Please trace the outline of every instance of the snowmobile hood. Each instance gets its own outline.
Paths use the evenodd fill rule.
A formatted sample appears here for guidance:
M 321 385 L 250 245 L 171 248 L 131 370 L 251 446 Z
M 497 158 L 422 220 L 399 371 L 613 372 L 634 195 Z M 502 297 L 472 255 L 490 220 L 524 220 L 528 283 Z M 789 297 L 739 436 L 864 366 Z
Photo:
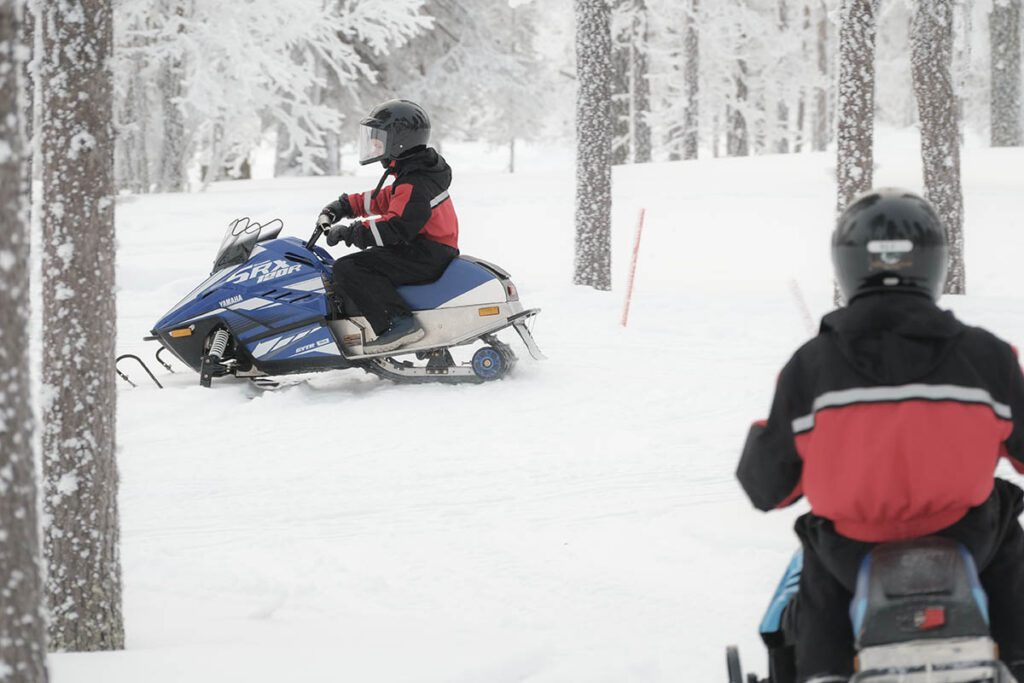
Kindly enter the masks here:
M 443 157 L 432 148 L 426 148 L 394 162 L 394 172 L 396 176 L 396 182 L 406 175 L 415 174 L 429 175 L 433 181 L 446 189 L 450 186 L 452 175 L 452 170 Z
M 966 328 L 951 312 L 940 309 L 929 297 L 917 294 L 892 292 L 865 295 L 854 299 L 849 306 L 834 311 L 822 319 L 820 334 L 836 343 L 844 357 L 858 372 L 875 381 L 884 384 L 904 384 L 918 381 L 933 371 L 953 349 Z

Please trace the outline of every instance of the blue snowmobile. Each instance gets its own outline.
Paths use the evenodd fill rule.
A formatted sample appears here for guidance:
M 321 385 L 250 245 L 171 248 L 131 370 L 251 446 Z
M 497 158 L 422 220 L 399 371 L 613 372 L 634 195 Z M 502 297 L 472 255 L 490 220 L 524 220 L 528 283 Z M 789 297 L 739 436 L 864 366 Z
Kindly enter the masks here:
M 231 375 L 274 386 L 269 377 L 356 367 L 396 382 L 478 383 L 503 378 L 518 360 L 511 347 L 496 336 L 503 329 L 514 328 L 534 358 L 544 359 L 528 326 L 540 309 L 524 309 L 508 273 L 485 261 L 467 256 L 458 256 L 436 282 L 398 288 L 426 333 L 418 343 L 384 354 L 365 354 L 362 346 L 375 337 L 371 327 L 358 311 L 338 312 L 332 298 L 331 255 L 316 244 L 325 229 L 318 225 L 308 241 L 279 236 L 284 226 L 280 219 L 261 225 L 246 218 L 233 221 L 216 256 L 211 275 L 157 322 L 147 340 L 155 340 L 200 375 L 200 384 L 209 388 L 214 378 Z M 484 342 L 469 362 L 457 363 L 450 352 L 453 347 L 477 343 Z
M 859 571 L 856 590 L 849 610 L 856 641 L 856 672 L 849 683 L 1017 683 L 998 656 L 997 647 L 989 635 L 988 600 L 982 587 L 973 558 L 963 546 L 947 539 L 927 537 L 915 540 L 880 544 L 863 561 Z M 798 551 L 790 562 L 758 629 L 769 654 L 769 676 L 764 680 L 751 673 L 744 679 L 737 647 L 728 647 L 726 655 L 729 683 L 794 683 L 796 679 L 794 639 L 787 613 L 798 590 L 802 565 L 802 553 Z

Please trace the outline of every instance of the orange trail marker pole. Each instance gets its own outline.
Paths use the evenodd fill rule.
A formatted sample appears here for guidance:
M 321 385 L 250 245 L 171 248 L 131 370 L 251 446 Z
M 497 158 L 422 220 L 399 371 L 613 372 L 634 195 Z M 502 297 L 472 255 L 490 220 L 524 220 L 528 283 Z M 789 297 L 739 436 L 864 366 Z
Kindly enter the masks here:
M 624 306 L 621 322 L 622 327 L 627 327 L 632 296 L 634 285 L 639 251 L 645 219 L 645 209 L 641 209 L 636 232 L 629 274 L 628 276 L 626 296 Z

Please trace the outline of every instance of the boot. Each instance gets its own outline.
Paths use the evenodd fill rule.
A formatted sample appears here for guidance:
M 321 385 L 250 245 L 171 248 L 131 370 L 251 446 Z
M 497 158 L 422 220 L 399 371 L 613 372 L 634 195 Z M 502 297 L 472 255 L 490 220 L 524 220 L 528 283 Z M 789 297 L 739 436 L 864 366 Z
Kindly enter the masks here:
M 391 318 L 390 328 L 372 341 L 363 345 L 363 352 L 367 355 L 389 352 L 418 341 L 425 336 L 425 332 L 412 315 Z

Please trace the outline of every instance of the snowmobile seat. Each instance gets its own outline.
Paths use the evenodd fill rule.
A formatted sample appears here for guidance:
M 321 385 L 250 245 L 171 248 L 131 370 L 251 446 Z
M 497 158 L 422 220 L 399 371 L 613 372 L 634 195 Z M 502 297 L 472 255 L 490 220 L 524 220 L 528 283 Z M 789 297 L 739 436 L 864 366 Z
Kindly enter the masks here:
M 989 633 L 987 597 L 981 585 L 975 563 L 966 548 L 951 540 L 935 537 L 926 537 L 909 541 L 882 544 L 874 549 L 862 562 L 850 612 L 858 649 L 915 639 L 988 637 Z
M 497 279 L 494 273 L 476 262 L 462 257 L 458 257 L 453 260 L 439 279 L 430 283 L 398 287 L 397 291 L 409 305 L 412 310 L 427 310 L 439 308 L 462 295 L 491 280 Z

